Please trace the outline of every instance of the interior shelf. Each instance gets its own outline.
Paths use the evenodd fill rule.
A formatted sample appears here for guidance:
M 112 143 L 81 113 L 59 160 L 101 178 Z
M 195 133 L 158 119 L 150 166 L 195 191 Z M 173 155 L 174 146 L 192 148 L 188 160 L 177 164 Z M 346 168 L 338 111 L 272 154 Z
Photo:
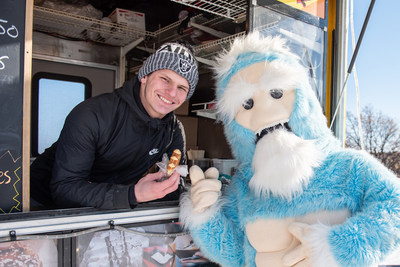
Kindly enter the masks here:
M 198 103 L 192 104 L 192 107 L 196 109 L 192 111 L 195 112 L 197 116 L 213 119 L 217 119 L 216 106 L 216 102 L 215 100 L 213 101 L 202 103 Z
M 123 25 L 106 21 L 82 16 L 38 6 L 34 6 L 34 11 L 33 30 L 43 32 L 63 38 L 69 38 L 78 40 L 91 41 L 104 44 L 123 47 L 141 38 L 168 41 L 164 36 L 168 36 L 173 39 L 173 33 L 180 24 L 180 20 L 155 32 L 144 31 Z M 212 59 L 215 54 L 223 48 L 226 48 L 236 36 L 245 34 L 245 32 L 231 35 L 227 37 L 206 42 L 202 44 L 193 46 L 197 57 L 208 59 Z M 191 19 L 193 21 L 211 27 L 215 24 L 222 23 L 221 18 L 212 20 L 206 20 L 199 15 Z
M 172 1 L 184 5 L 188 6 L 214 14 L 220 16 L 225 17 L 234 21 L 242 21 L 246 16 L 247 4 L 247 0 L 234 0 L 230 1 L 226 0 L 195 0 L 197 1 L 191 0 L 171 0 Z
M 141 37 L 150 36 L 155 36 L 156 34 L 151 32 L 145 31 L 106 21 L 68 13 L 61 11 L 38 6 L 34 6 L 33 30 L 39 31 L 59 36 L 81 40 L 90 40 L 96 42 L 117 46 L 124 46 L 136 40 Z

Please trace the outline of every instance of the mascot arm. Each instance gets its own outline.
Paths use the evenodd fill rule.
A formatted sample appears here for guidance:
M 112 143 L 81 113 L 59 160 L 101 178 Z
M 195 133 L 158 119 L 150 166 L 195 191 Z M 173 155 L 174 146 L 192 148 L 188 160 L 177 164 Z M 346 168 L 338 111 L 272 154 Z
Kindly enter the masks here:
M 228 190 L 231 191 L 220 198 L 220 186 L 217 191 L 214 183 L 206 182 L 211 178 L 210 175 L 213 171 L 209 169 L 204 174 L 197 169 L 192 167 L 190 171 L 192 183 L 192 189 L 181 195 L 180 206 L 180 220 L 185 228 L 189 229 L 192 237 L 197 246 L 199 246 L 207 258 L 224 266 L 243 266 L 244 262 L 243 247 L 242 247 L 244 235 L 240 228 L 237 213 L 237 205 L 234 194 L 235 190 Z M 214 196 L 209 203 L 209 194 L 216 194 L 218 191 L 218 200 L 214 202 Z M 234 203 L 227 206 L 227 202 Z M 203 195 L 207 200 L 202 200 Z
M 353 215 L 342 224 L 334 226 L 330 226 L 319 224 L 308 225 L 300 223 L 293 223 L 288 230 L 302 243 L 299 247 L 284 256 L 283 261 L 287 266 L 293 266 L 303 260 L 309 261 L 312 266 L 374 266 L 395 251 L 400 241 L 400 184 L 398 178 L 377 161 L 367 156 L 366 158 L 361 157 L 354 161 L 352 175 L 349 179 L 349 194 L 354 204 Z
M 399 179 L 390 171 L 374 158 L 367 155 L 364 157 L 360 157 L 354 161 L 353 169 L 354 177 L 352 176 L 350 185 L 353 190 L 352 196 L 362 196 L 354 199 L 358 208 L 346 222 L 333 228 L 328 237 L 329 243 L 331 244 L 333 253 L 338 262 L 346 266 L 369 266 L 380 261 L 386 256 L 393 252 L 400 241 L 400 186 Z
M 286 253 L 282 259 L 283 266 L 299 267 L 304 266 L 325 266 L 334 267 L 339 266 L 333 256 L 327 238 L 328 234 L 332 227 L 322 224 L 315 224 L 309 225 L 304 223 L 294 222 L 288 228 L 289 232 L 298 240 L 300 241 L 300 245 Z
M 244 262 L 245 260 L 243 250 L 243 233 L 236 223 L 231 221 L 221 213 L 217 213 L 211 220 L 199 227 L 189 227 L 190 233 L 195 243 L 199 246 L 206 257 L 212 261 L 224 266 L 244 266 Z
M 210 168 L 204 173 L 198 165 L 194 165 L 190 168 L 189 173 L 192 185 L 189 191 L 182 194 L 180 201 L 180 220 L 184 226 L 193 225 L 200 225 L 208 221 L 215 213 L 219 212 L 221 204 L 219 200 L 221 193 L 221 182 L 217 179 L 219 176 L 219 171 L 215 168 Z

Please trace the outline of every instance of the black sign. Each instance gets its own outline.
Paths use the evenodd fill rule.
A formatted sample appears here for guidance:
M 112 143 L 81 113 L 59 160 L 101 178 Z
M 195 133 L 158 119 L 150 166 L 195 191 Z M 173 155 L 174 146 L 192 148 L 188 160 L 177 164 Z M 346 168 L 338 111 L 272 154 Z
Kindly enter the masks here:
M 22 210 L 22 161 L 21 159 L 22 151 L 23 99 L 24 67 L 25 31 L 25 20 L 26 0 L 1 0 L 0 9 L 0 213 L 8 213 Z

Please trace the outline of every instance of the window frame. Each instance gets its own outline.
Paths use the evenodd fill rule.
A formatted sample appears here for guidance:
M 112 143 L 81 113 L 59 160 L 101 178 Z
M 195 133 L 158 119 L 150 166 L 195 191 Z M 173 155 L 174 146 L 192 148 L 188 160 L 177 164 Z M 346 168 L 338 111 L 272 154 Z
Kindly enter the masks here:
M 38 115 L 39 107 L 39 84 L 41 79 L 49 79 L 53 80 L 71 82 L 75 82 L 84 84 L 84 101 L 92 96 L 92 85 L 89 79 L 81 76 L 69 75 L 56 73 L 44 72 L 39 72 L 33 75 L 32 81 L 31 104 L 31 157 L 35 157 L 39 155 L 38 148 L 38 139 L 39 135 L 38 130 L 38 121 L 39 113 Z

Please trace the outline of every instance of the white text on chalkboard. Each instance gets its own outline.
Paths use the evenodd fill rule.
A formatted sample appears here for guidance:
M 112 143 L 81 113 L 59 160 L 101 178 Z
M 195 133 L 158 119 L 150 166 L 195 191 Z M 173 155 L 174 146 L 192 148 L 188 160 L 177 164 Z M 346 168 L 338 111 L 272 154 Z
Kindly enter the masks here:
M 3 70 L 5 67 L 5 63 L 2 61 L 5 59 L 9 59 L 9 57 L 7 56 L 0 56 L 0 70 Z
M 8 21 L 1 19 L 0 20 L 0 35 L 5 35 L 7 33 L 8 36 L 12 38 L 17 38 L 18 36 L 18 29 L 13 25 L 9 26 L 11 27 L 5 26 L 2 25 L 8 23 Z

